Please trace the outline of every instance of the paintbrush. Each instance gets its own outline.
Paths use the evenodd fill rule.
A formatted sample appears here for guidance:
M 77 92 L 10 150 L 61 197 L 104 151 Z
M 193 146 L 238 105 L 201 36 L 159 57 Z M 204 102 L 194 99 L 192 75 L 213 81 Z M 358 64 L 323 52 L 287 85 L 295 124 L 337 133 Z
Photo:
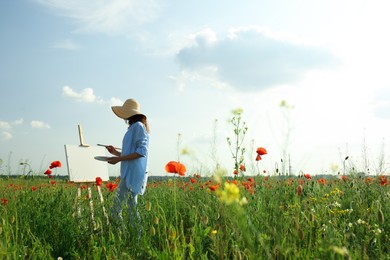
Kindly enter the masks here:
M 102 146 L 107 148 L 107 147 L 111 145 L 97 144 L 98 146 Z M 115 147 L 114 148 L 114 149 L 119 150 L 121 150 L 121 148 Z

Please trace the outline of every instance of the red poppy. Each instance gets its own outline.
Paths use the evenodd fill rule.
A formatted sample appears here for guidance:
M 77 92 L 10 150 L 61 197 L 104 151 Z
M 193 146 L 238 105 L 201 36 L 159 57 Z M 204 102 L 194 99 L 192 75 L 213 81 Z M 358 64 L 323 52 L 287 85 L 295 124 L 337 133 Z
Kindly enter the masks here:
M 31 188 L 32 191 L 34 191 L 38 189 L 34 186 L 32 187 Z
M 171 161 L 167 163 L 165 167 L 166 172 L 171 173 L 176 173 L 176 166 L 177 162 L 173 161 Z
M 191 183 L 196 183 L 196 180 L 194 178 L 190 178 Z
M 51 169 L 59 167 L 63 166 L 62 165 L 60 161 L 53 161 L 49 167 Z
M 4 206 L 8 204 L 8 200 L 5 198 L 1 198 L 1 202 L 3 206 L 4 204 Z
M 114 191 L 118 186 L 117 184 L 111 182 L 107 182 L 106 185 L 106 187 L 109 191 L 110 192 Z
M 185 176 L 186 168 L 184 164 L 178 163 L 177 166 L 176 171 L 177 169 L 177 173 L 181 176 Z
M 186 169 L 185 165 L 175 161 L 171 161 L 167 163 L 165 167 L 166 172 L 171 173 L 176 173 L 180 175 L 181 176 L 185 176 Z
M 262 159 L 261 156 L 267 154 L 267 153 L 266 149 L 262 147 L 258 147 L 256 151 L 257 155 L 256 157 L 256 161 L 258 161 Z
M 258 147 L 256 151 L 257 154 L 261 156 L 262 155 L 268 154 L 267 153 L 266 149 L 262 147 Z
M 319 183 L 325 185 L 327 184 L 327 180 L 325 178 L 321 178 L 316 181 Z
M 373 180 L 373 178 L 369 177 L 368 176 L 365 180 L 366 183 L 371 183 Z
M 388 184 L 388 181 L 386 176 L 382 175 L 383 176 L 379 176 L 380 182 L 380 186 L 384 186 Z
M 246 171 L 245 165 L 241 164 L 240 165 L 239 169 L 242 171 Z
M 96 177 L 96 184 L 97 186 L 101 186 L 103 182 L 101 178 L 100 177 Z
M 55 185 L 57 184 L 57 182 L 53 180 L 52 181 L 51 179 L 50 184 Z
M 233 172 L 233 174 L 238 175 L 238 171 L 235 169 Z
M 250 190 L 252 187 L 252 183 L 249 181 L 245 182 L 247 181 L 243 181 L 241 184 L 248 190 Z
M 304 176 L 307 180 L 311 180 L 311 175 L 309 174 L 304 174 Z
M 213 185 L 210 185 L 209 188 L 211 191 L 214 191 L 219 188 L 219 185 L 217 184 Z
M 46 175 L 51 175 L 52 174 L 52 170 L 48 169 L 43 173 Z
M 255 183 L 254 178 L 251 177 L 247 179 L 249 182 L 254 183 L 254 181 Z

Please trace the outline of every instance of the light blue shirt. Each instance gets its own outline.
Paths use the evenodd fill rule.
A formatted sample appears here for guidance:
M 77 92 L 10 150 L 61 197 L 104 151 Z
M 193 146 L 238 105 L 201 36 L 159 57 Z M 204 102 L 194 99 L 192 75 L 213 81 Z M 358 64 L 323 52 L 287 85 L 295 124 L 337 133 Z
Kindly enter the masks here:
M 122 151 L 121 155 L 124 156 L 134 153 L 139 153 L 142 157 L 134 160 L 129 160 L 121 161 L 121 179 L 125 181 L 126 187 L 134 193 L 143 195 L 145 191 L 148 177 L 147 171 L 148 157 L 149 135 L 146 129 L 144 124 L 140 122 L 136 122 L 129 126 L 127 131 L 123 138 L 122 145 Z

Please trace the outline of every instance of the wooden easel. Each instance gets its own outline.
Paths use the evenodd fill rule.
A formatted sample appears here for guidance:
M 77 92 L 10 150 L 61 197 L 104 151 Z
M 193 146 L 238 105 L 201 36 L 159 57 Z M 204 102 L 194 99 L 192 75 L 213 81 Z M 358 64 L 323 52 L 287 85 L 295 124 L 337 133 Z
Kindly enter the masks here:
M 77 195 L 76 199 L 77 203 L 77 208 L 78 216 L 81 217 L 81 213 L 82 211 L 79 202 L 81 199 L 82 194 L 82 190 L 86 185 L 87 189 L 87 193 L 91 212 L 91 217 L 93 225 L 96 231 L 97 227 L 94 214 L 94 208 L 92 196 L 92 191 L 91 186 L 95 184 L 87 183 L 78 183 L 77 190 Z M 109 219 L 104 205 L 104 201 L 102 193 L 100 186 L 96 186 L 100 202 L 102 206 L 103 214 L 106 219 L 106 223 L 109 224 Z
M 77 198 L 76 196 L 77 208 L 78 216 L 81 217 L 81 208 L 79 204 L 79 201 L 81 200 L 82 190 L 82 189 L 85 185 L 87 188 L 87 192 L 91 214 L 91 218 L 93 223 L 94 229 L 96 231 L 97 227 L 94 214 L 94 208 L 92 196 L 92 191 L 91 186 L 95 185 L 95 183 L 93 182 L 77 182 Z M 104 201 L 102 193 L 100 186 L 96 185 L 96 187 L 101 205 L 102 205 L 103 215 L 104 215 L 106 219 L 106 223 L 109 224 L 109 219 L 106 210 L 104 206 Z M 81 125 L 78 125 L 79 138 L 80 142 L 80 147 L 89 147 L 90 145 L 84 143 L 84 137 L 83 139 L 82 129 Z

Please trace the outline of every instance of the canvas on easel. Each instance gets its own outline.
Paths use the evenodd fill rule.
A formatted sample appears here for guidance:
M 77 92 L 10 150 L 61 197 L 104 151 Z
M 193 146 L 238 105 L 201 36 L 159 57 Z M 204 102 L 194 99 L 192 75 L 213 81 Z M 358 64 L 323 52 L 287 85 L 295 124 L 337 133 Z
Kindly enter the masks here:
M 81 198 L 82 184 L 86 184 L 87 188 L 92 220 L 95 230 L 97 227 L 94 218 L 94 212 L 91 187 L 96 183 L 96 178 L 99 177 L 103 181 L 108 181 L 109 179 L 107 162 L 98 161 L 94 158 L 104 156 L 107 150 L 103 147 L 91 146 L 84 143 L 81 126 L 79 124 L 78 129 L 79 131 L 80 145 L 65 145 L 65 150 L 68 173 L 70 182 L 78 183 L 77 192 L 77 196 L 78 202 Z M 99 185 L 96 186 L 98 192 L 99 198 L 102 205 L 103 213 L 107 220 L 107 225 L 109 222 L 108 217 L 104 206 L 102 193 Z M 81 208 L 78 206 L 78 215 L 81 216 Z
M 67 164 L 68 169 L 69 181 L 74 182 L 95 182 L 96 177 L 100 177 L 104 181 L 108 181 L 109 179 L 107 162 L 104 162 L 96 160 L 95 157 L 100 156 L 104 156 L 106 153 L 106 149 L 103 147 L 87 146 L 89 147 L 74 145 L 65 145 L 66 158 Z

